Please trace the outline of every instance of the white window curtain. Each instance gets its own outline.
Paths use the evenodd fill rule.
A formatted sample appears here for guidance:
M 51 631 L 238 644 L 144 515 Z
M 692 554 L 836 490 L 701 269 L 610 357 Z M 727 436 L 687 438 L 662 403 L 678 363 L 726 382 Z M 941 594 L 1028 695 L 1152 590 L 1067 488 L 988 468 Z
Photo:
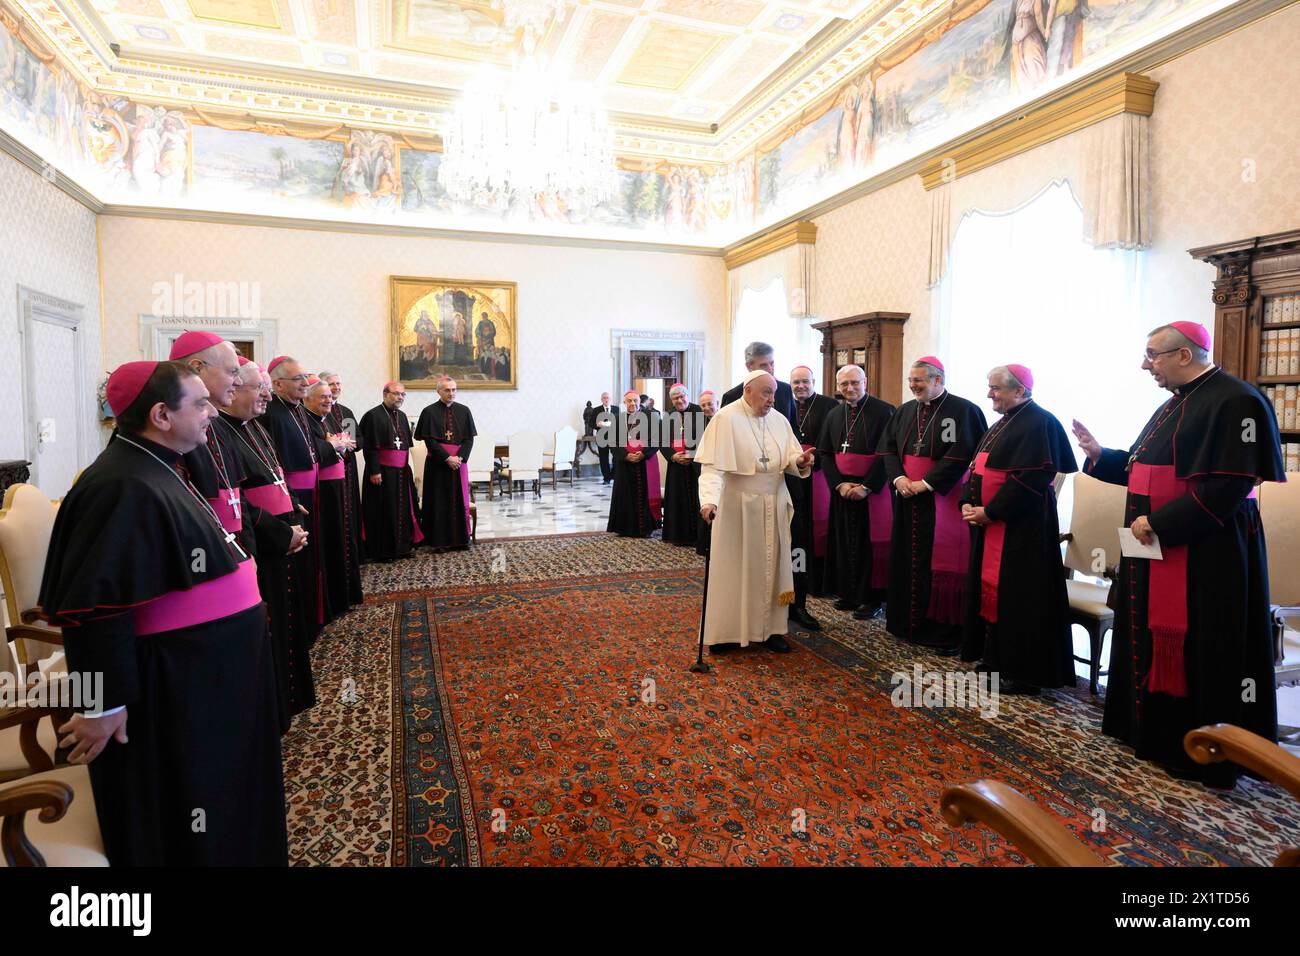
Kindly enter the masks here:
M 1008 209 L 1021 206 L 1051 182 L 1067 180 L 1082 207 L 1078 235 L 1096 248 L 1129 250 L 1149 248 L 1152 236 L 1149 125 L 1149 117 L 1124 112 L 989 167 L 942 184 L 931 191 L 929 281 L 932 288 L 940 282 L 949 266 L 954 236 L 966 213 L 975 209 Z
M 783 279 L 777 277 L 761 290 L 747 289 L 742 293 L 737 314 L 728 366 L 731 385 L 741 381 L 746 373 L 744 351 L 749 342 L 764 341 L 774 348 L 776 378 L 788 382 L 790 370 L 798 365 L 807 365 L 816 371 L 821 367 L 819 351 L 814 344 L 810 319 L 788 314 L 788 293 Z
M 1131 250 L 1093 248 L 1080 237 L 1084 213 L 1067 184 L 1056 182 L 1022 207 L 1003 213 L 974 212 L 963 219 L 954 237 L 948 271 L 936 291 L 941 355 L 946 363 L 950 390 L 979 404 L 992 421 L 987 395 L 987 373 L 993 367 L 1010 363 L 1026 364 L 1034 373 L 1033 397 L 1068 429 L 1072 418 L 1080 419 L 1107 447 L 1128 447 L 1164 395 L 1140 366 L 1147 331 L 1161 322 L 1145 317 L 1140 309 L 1142 254 Z
M 727 340 L 728 368 L 734 371 L 739 356 L 739 368 L 743 371 L 743 349 L 748 343 L 755 340 L 767 341 L 775 347 L 778 377 L 784 379 L 792 367 L 798 364 L 820 363 L 812 322 L 816 321 L 815 306 L 815 246 L 811 243 L 795 243 L 784 248 L 731 269 L 728 274 L 728 314 Z M 740 312 L 748 294 L 766 294 L 762 299 L 749 298 L 751 315 L 757 310 L 766 317 L 766 324 L 756 325 L 752 320 L 740 328 Z M 776 281 L 780 281 L 780 309 L 778 314 L 777 297 L 770 291 Z

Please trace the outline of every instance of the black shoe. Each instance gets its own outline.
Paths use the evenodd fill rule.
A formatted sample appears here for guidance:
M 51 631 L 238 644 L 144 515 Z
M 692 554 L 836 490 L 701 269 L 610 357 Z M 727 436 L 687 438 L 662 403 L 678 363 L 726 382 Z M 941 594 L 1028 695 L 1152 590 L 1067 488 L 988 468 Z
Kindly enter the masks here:
M 779 653 L 790 653 L 791 647 L 783 635 L 778 635 L 774 634 L 769 636 L 764 645 L 770 650 Z
M 821 624 L 806 609 L 806 607 L 792 607 L 789 614 L 791 620 L 807 630 L 812 631 L 821 631 Z
M 884 608 L 882 604 L 876 604 L 872 605 L 864 604 L 853 611 L 853 617 L 858 620 L 870 620 L 882 617 L 884 613 Z
M 708 650 L 710 654 L 717 655 L 727 653 L 733 650 L 737 645 L 733 643 L 720 643 L 708 645 Z
M 841 598 L 834 603 L 834 609 L 842 611 L 851 611 L 857 608 L 857 602 L 850 600 Z
M 960 646 L 934 648 L 933 651 L 936 655 L 946 657 L 955 657 L 959 655 L 960 651 Z

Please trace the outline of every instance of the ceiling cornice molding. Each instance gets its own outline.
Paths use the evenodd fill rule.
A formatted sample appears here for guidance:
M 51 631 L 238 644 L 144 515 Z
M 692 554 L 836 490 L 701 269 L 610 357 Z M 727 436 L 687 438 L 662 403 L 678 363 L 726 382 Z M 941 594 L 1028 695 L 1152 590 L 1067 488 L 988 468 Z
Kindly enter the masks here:
M 105 216 L 247 226 L 252 227 L 469 241 L 493 242 L 530 245 L 654 252 L 719 258 L 723 256 L 723 248 L 629 240 L 588 238 L 558 235 L 528 234 L 435 228 L 393 223 L 389 224 L 294 218 L 244 213 L 230 213 L 207 210 L 192 210 L 118 204 L 100 204 L 99 213 Z
M 60 172 L 32 149 L 0 128 L 0 150 L 9 155 L 92 212 L 99 214 L 104 210 L 104 204 L 83 187 Z
M 731 270 L 782 249 L 798 244 L 815 244 L 817 235 L 817 227 L 815 223 L 805 220 L 796 220 L 770 230 L 755 238 L 728 248 L 724 253 L 724 262 L 727 269 Z
M 1008 123 L 985 130 L 928 161 L 920 171 L 924 189 L 930 190 L 1122 113 L 1149 117 L 1154 109 L 1155 96 L 1159 84 L 1142 75 L 1127 72 L 1108 77 L 1020 114 Z

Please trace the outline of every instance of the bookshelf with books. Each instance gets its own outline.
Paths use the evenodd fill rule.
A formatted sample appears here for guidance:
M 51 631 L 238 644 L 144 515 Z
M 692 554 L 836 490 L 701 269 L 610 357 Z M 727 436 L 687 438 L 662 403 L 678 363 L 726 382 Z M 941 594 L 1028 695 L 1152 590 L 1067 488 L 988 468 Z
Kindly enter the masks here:
M 1190 255 L 1215 266 L 1217 272 L 1212 295 L 1215 308 L 1213 332 L 1215 362 L 1227 371 L 1255 385 L 1274 406 L 1280 431 L 1286 471 L 1300 471 L 1300 230 L 1192 249 Z

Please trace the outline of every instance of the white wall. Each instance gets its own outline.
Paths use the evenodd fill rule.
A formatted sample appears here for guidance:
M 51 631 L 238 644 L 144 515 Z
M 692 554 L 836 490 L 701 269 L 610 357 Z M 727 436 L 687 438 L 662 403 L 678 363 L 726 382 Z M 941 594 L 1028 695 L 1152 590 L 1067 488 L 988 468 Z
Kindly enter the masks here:
M 480 434 L 497 440 L 520 428 L 549 432 L 567 423 L 580 428 L 583 405 L 612 387 L 611 328 L 696 331 L 705 332 L 705 387 L 722 385 L 721 341 L 725 272 L 721 257 L 616 249 L 364 234 L 102 216 L 108 359 L 113 364 L 141 357 L 138 316 L 152 310 L 152 286 L 181 274 L 187 282 L 259 282 L 261 315 L 279 321 L 279 349 L 316 370 L 338 371 L 344 381 L 344 403 L 359 413 L 377 404 L 390 371 L 388 278 L 397 275 L 515 281 L 518 285 L 517 391 L 461 390 L 459 398 L 471 407 Z M 423 406 L 437 400 L 436 393 L 409 391 L 405 410 L 414 417 Z
M 101 377 L 98 272 L 94 214 L 8 154 L 0 152 L 0 459 L 23 459 L 27 458 L 17 288 L 23 286 L 82 306 L 86 320 L 82 331 L 88 371 L 93 379 L 88 385 L 92 395 Z M 98 437 L 97 419 L 91 414 L 87 433 Z M 55 433 L 61 436 L 75 433 L 62 427 Z

